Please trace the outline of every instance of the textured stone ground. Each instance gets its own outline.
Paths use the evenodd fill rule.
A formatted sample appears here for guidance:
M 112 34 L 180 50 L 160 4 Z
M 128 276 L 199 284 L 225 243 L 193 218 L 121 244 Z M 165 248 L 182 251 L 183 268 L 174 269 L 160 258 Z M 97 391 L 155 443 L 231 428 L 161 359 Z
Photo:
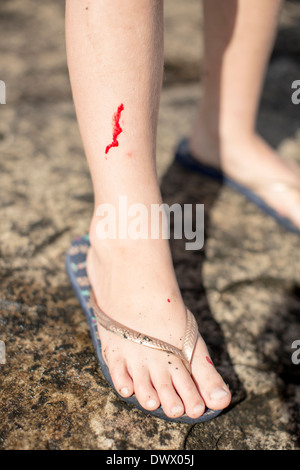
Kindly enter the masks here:
M 200 85 L 202 44 L 201 32 L 202 16 L 197 0 L 166 0 L 166 57 L 165 80 L 161 106 L 158 145 L 158 167 L 166 202 L 202 202 L 206 205 L 207 231 L 204 250 L 188 253 L 181 242 L 172 243 L 176 268 L 185 301 L 198 316 L 200 328 L 213 352 L 214 360 L 233 390 L 233 407 L 212 422 L 193 426 L 163 422 L 130 408 L 118 399 L 108 387 L 99 370 L 84 316 L 70 287 L 64 268 L 64 254 L 72 238 L 86 232 L 92 209 L 92 188 L 75 117 L 66 67 L 64 43 L 64 2 L 56 0 L 37 2 L 33 0 L 2 0 L 0 7 L 0 35 L 1 77 L 7 84 L 7 104 L 0 106 L 0 337 L 7 345 L 7 363 L 1 366 L 0 409 L 0 449 L 299 449 L 300 366 L 292 365 L 292 341 L 299 339 L 300 279 L 299 237 L 287 233 L 242 197 L 226 189 L 172 165 L 173 150 L 180 137 L 187 135 L 201 91 Z M 300 78 L 300 3 L 293 1 L 286 4 L 275 49 L 269 69 L 259 119 L 259 129 L 284 158 L 300 161 L 300 108 L 291 104 L 291 82 Z

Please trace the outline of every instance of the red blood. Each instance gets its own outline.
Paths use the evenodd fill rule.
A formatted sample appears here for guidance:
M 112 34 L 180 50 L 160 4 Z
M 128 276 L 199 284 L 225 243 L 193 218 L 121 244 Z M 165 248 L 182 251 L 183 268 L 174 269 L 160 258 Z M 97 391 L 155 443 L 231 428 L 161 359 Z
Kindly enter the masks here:
M 206 355 L 206 359 L 209 364 L 213 365 L 213 364 L 209 357 L 207 356 Z
M 113 139 L 111 144 L 106 147 L 105 154 L 107 154 L 111 147 L 119 147 L 119 143 L 117 139 L 119 135 L 122 131 L 123 130 L 120 126 L 120 121 L 121 113 L 124 109 L 124 105 L 122 103 L 118 108 L 113 117 Z
M 170 303 L 171 302 L 170 299 L 168 299 L 166 300 Z

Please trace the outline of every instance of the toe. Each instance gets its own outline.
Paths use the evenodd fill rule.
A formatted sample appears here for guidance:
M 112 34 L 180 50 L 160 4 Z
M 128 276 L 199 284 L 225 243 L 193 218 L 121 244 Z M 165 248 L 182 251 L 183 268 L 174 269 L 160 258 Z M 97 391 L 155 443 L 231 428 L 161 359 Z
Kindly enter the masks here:
M 203 367 L 199 368 L 193 375 L 196 383 L 198 385 L 199 391 L 203 399 L 206 406 L 207 407 L 214 410 L 220 410 L 226 408 L 229 404 L 231 400 L 231 395 L 229 390 L 219 373 L 216 370 L 213 365 L 207 364 L 209 365 L 203 364 Z
M 174 370 L 172 375 L 172 379 L 174 386 L 184 405 L 185 412 L 188 416 L 192 418 L 196 418 L 201 417 L 205 410 L 205 404 L 199 392 L 195 383 L 185 367 L 181 364 Z
M 157 391 L 160 401 L 162 407 L 165 414 L 170 418 L 175 418 L 179 417 L 183 415 L 185 411 L 183 403 L 181 399 L 177 393 L 173 385 L 170 374 L 163 376 L 158 376 L 152 378 L 153 383 Z
M 207 407 L 214 410 L 220 410 L 226 408 L 230 404 L 231 398 L 231 394 L 229 389 L 218 372 L 215 369 L 212 373 L 206 370 L 206 366 L 203 371 L 199 375 L 197 380 L 200 385 L 200 392 Z
M 222 378 L 214 366 L 205 344 L 201 338 L 200 339 L 196 347 L 196 348 L 192 364 L 196 364 L 192 369 L 194 381 L 197 386 L 206 406 L 207 407 L 214 410 L 220 410 L 226 408 L 230 403 L 231 399 L 231 395 L 229 390 Z
M 126 398 L 132 395 L 134 391 L 133 381 L 132 380 L 127 369 L 126 362 L 120 358 L 119 358 L 109 367 L 110 373 L 114 386 L 116 390 L 121 396 Z
M 136 367 L 134 374 L 133 373 L 134 390 L 136 397 L 140 404 L 143 408 L 150 411 L 157 409 L 160 405 L 160 401 L 157 393 L 151 382 L 150 376 L 148 371 L 142 370 Z

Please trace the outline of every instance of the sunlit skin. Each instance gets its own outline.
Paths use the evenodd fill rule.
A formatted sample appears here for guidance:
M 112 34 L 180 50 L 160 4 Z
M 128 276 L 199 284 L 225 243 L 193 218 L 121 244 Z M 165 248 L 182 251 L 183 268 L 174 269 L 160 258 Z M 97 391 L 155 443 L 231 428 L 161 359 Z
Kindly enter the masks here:
M 89 0 L 88 5 L 81 0 L 66 0 L 66 33 L 68 62 L 74 99 L 78 120 L 92 179 L 95 199 L 95 210 L 101 203 L 109 203 L 117 207 L 120 196 L 126 195 L 130 204 L 140 203 L 150 210 L 151 204 L 161 204 L 162 200 L 155 165 L 158 112 L 163 72 L 163 2 L 159 0 L 113 0 Z M 281 0 L 204 0 L 206 22 L 205 31 L 205 61 L 207 72 L 204 77 L 204 93 L 195 124 L 191 134 L 190 145 L 197 158 L 224 165 L 226 171 L 238 174 L 240 179 L 253 172 L 257 175 L 257 161 L 260 166 L 260 174 L 267 175 L 276 167 L 278 172 L 278 159 L 258 138 L 253 130 L 264 73 L 274 38 Z M 87 260 L 87 271 L 98 304 L 112 318 L 133 329 L 170 343 L 180 348 L 186 325 L 186 311 L 174 271 L 168 240 L 98 240 L 96 236 L 97 217 L 94 212 L 90 225 L 91 246 Z M 200 417 L 207 407 L 215 410 L 227 408 L 231 400 L 230 391 L 214 366 L 203 338 L 199 335 L 191 363 L 192 371 L 191 376 L 180 359 L 136 344 L 98 327 L 102 348 L 116 390 L 125 398 L 135 394 L 142 407 L 150 411 L 162 406 L 166 415 L 173 419 L 185 413 L 192 418 Z M 293 212 L 294 205 L 288 204 L 289 210 Z M 224 57 L 224 36 L 227 47 Z

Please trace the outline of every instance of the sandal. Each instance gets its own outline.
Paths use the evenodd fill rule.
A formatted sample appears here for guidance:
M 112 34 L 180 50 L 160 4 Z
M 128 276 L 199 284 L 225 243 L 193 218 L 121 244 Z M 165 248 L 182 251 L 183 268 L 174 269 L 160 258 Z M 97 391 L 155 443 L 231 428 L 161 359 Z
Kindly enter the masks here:
M 244 196 L 263 211 L 274 219 L 288 231 L 298 234 L 300 237 L 300 229 L 294 225 L 290 219 L 279 214 L 276 210 L 271 207 L 257 194 L 252 189 L 256 188 L 254 185 L 251 189 L 239 183 L 224 174 L 222 171 L 208 165 L 200 163 L 199 161 L 195 159 L 189 151 L 187 138 L 179 143 L 175 156 L 175 162 L 176 162 L 189 169 L 200 173 L 225 184 Z M 300 193 L 300 186 L 293 187 L 285 182 L 264 183 L 264 187 L 278 193 L 288 189 L 294 189 Z M 259 187 L 258 183 L 256 186 Z
M 84 312 L 89 325 L 90 331 L 102 373 L 118 397 L 147 414 L 169 421 L 193 424 L 211 420 L 220 414 L 223 410 L 215 410 L 207 409 L 201 417 L 195 419 L 191 418 L 186 415 L 174 419 L 167 417 L 161 407 L 153 411 L 145 410 L 139 403 L 134 394 L 133 396 L 125 398 L 119 395 L 115 389 L 107 366 L 103 358 L 101 350 L 101 343 L 99 338 L 97 325 L 98 321 L 102 327 L 126 339 L 137 343 L 141 345 L 163 351 L 176 356 L 180 358 L 191 374 L 191 368 L 190 363 L 198 335 L 198 329 L 196 321 L 192 313 L 187 308 L 187 323 L 182 350 L 170 344 L 155 338 L 142 334 L 119 323 L 109 317 L 100 309 L 95 300 L 86 271 L 86 258 L 88 249 L 90 245 L 89 240 L 89 236 L 85 235 L 74 240 L 69 249 L 66 256 L 66 267 L 70 282 Z

